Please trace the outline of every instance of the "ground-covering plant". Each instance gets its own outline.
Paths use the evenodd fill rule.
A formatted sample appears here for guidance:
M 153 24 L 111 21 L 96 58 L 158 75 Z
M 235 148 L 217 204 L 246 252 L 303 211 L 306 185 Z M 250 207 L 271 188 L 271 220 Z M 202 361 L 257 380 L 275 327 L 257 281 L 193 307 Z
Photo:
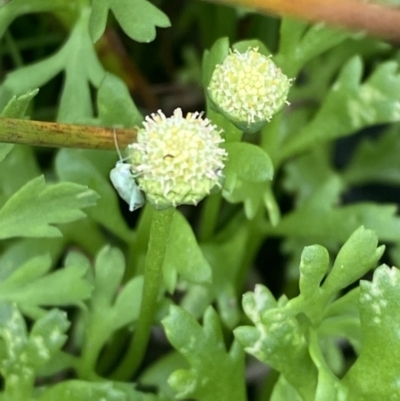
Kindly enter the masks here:
M 11 401 L 126 401 L 192 399 L 200 401 L 335 401 L 400 400 L 400 271 L 382 262 L 400 265 L 400 219 L 395 205 L 354 196 L 367 184 L 400 185 L 400 54 L 396 47 L 369 36 L 287 18 L 279 20 L 246 9 L 196 2 L 152 2 L 145 0 L 4 0 L 0 2 L 0 262 L 0 400 Z M 148 80 L 178 80 L 195 94 L 200 86 L 204 94 L 203 109 L 193 110 L 179 95 L 161 111 L 152 108 L 155 101 Z M 351 145 L 345 162 L 338 160 Z M 176 61 L 171 73 L 164 72 Z

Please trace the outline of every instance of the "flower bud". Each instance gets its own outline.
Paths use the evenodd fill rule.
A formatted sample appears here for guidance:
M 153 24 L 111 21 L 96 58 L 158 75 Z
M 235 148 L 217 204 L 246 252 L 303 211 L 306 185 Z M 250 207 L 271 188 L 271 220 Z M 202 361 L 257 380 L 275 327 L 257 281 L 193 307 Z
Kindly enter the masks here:
M 157 210 L 181 204 L 196 204 L 208 194 L 216 186 L 221 187 L 222 173 L 227 155 L 226 151 L 219 146 L 223 141 L 220 130 L 198 112 L 190 113 L 184 118 L 181 111 L 178 107 L 168 119 L 161 111 L 146 118 L 142 128 L 138 130 L 137 141 L 128 146 L 129 160 L 132 168 L 132 172 L 141 191 L 145 193 L 147 201 L 151 203 Z
M 225 116 L 241 130 L 250 133 L 260 130 L 281 108 L 286 101 L 291 81 L 274 63 L 271 59 L 258 52 L 258 48 L 250 48 L 244 53 L 235 50 L 226 57 L 222 64 L 217 65 L 214 71 L 208 88 L 208 92 L 212 107 Z

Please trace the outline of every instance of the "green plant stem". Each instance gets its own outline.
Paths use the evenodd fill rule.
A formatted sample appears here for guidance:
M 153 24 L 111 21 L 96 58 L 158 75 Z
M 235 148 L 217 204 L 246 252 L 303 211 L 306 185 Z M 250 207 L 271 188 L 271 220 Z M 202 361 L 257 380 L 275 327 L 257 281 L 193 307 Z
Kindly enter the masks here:
M 247 238 L 244 249 L 246 250 L 243 255 L 236 279 L 236 291 L 238 295 L 242 295 L 243 286 L 245 282 L 246 276 L 249 271 L 260 246 L 265 237 L 263 232 L 260 226 L 260 221 L 264 221 L 263 220 L 262 210 L 260 210 L 253 219 L 247 221 L 246 227 L 247 233 Z
M 199 230 L 199 240 L 204 242 L 210 239 L 214 233 L 218 221 L 218 217 L 222 200 L 222 193 L 217 193 L 217 194 L 209 196 L 205 201 L 203 208 L 202 213 Z
M 265 126 L 262 131 L 261 144 L 260 143 L 261 148 L 267 152 L 271 159 L 274 166 L 275 173 L 278 168 L 277 164 L 277 160 L 279 153 L 280 141 L 282 140 L 281 135 L 282 124 L 283 116 L 283 112 L 281 112 L 275 116 L 270 123 Z
M 123 148 L 136 140 L 136 129 L 117 129 L 94 126 L 56 123 L 18 119 L 4 118 L 0 118 L 0 142 L 22 144 L 37 146 L 73 148 L 108 149 L 115 149 L 114 133 L 118 141 L 119 147 Z
M 150 335 L 152 325 L 157 306 L 157 299 L 161 285 L 162 275 L 162 267 L 166 251 L 175 208 L 169 208 L 161 211 L 153 210 L 153 214 L 150 232 L 149 242 L 144 275 L 144 286 L 140 312 L 135 333 L 124 358 L 117 369 L 112 375 L 112 379 L 126 380 L 134 374 L 140 365 L 145 354 Z

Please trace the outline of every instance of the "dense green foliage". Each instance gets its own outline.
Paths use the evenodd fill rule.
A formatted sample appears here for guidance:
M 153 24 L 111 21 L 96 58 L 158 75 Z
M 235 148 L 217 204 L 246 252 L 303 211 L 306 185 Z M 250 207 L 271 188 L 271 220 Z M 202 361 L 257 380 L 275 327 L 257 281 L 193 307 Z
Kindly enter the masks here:
M 187 0 L 172 10 L 167 1 L 129 0 L 0 0 L 0 118 L 34 118 L 69 123 L 132 128 L 144 120 L 117 68 L 110 72 L 105 56 L 97 45 L 104 37 L 107 23 L 121 38 L 142 71 L 162 75 L 159 50 L 168 40 L 157 42 L 156 33 L 170 31 L 178 46 L 167 47 L 178 66 L 170 78 L 206 91 L 215 66 L 223 61 L 231 47 L 245 51 L 250 45 L 271 58 L 294 81 L 287 99 L 291 102 L 257 133 L 245 135 L 205 100 L 206 116 L 222 129 L 228 154 L 222 191 L 209 195 L 198 207 L 182 207 L 171 217 L 169 237 L 162 262 L 162 284 L 152 321 L 156 334 L 163 330 L 167 338 L 154 334 L 146 359 L 133 362 L 132 355 L 139 354 L 132 339 L 137 331 L 142 295 L 146 290 L 145 259 L 158 254 L 148 240 L 155 237 L 151 223 L 156 212 L 149 205 L 130 215 L 107 178 L 117 159 L 117 152 L 73 149 L 47 150 L 0 142 L 0 347 L 1 401 L 96 401 L 100 400 L 121 401 L 193 399 L 200 401 L 353 401 L 400 400 L 400 269 L 382 264 L 381 259 L 400 265 L 400 221 L 395 205 L 367 200 L 344 202 L 356 187 L 372 184 L 400 185 L 400 53 L 389 44 L 361 35 L 286 19 L 279 21 L 252 12 Z M 261 246 L 270 238 L 279 238 L 285 267 L 280 291 L 267 288 L 254 264 Z M 334 157 L 338 143 L 366 128 L 379 126 L 379 135 L 363 136 L 348 162 L 339 169 Z M 246 368 L 256 365 L 263 373 L 257 384 L 246 382 Z M 273 269 L 273 259 L 263 260 L 262 271 Z M 118 65 L 118 52 L 111 53 L 111 59 Z M 387 253 L 378 240 L 390 246 Z

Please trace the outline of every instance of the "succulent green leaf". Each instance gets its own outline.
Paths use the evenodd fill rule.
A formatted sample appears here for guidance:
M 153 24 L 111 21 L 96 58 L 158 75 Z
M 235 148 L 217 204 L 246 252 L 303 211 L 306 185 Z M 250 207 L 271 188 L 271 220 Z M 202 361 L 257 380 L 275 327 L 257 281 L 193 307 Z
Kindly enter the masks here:
M 120 289 L 125 269 L 125 263 L 123 255 L 119 249 L 106 246 L 98 253 L 95 261 L 94 292 L 92 298 L 92 307 L 97 319 L 102 320 L 102 326 L 108 326 L 107 332 L 110 333 L 123 326 L 134 321 L 138 317 L 143 283 L 143 277 L 136 277 L 128 282 Z
M 250 218 L 254 217 L 262 204 L 269 205 L 270 201 L 270 188 L 267 182 L 273 179 L 273 167 L 271 159 L 266 152 L 257 146 L 245 143 L 228 143 L 224 146 L 228 152 L 228 159 L 224 170 L 225 178 L 223 193 L 224 198 L 233 203 L 243 202 L 245 208 L 246 216 Z
M 44 177 L 40 176 L 30 181 L 7 201 L 0 211 L 0 239 L 16 237 L 55 237 L 61 235 L 60 230 L 53 225 L 71 222 L 86 216 L 80 209 L 94 205 L 97 198 L 96 193 L 86 187 L 72 183 L 59 183 L 51 185 L 45 183 Z
M 122 328 L 138 318 L 140 310 L 140 303 L 142 296 L 142 291 L 144 282 L 143 280 L 143 276 L 139 276 L 132 279 L 123 286 L 116 299 L 114 305 L 112 312 L 112 322 L 111 326 L 115 328 Z
M 119 249 L 106 246 L 98 253 L 95 261 L 94 282 L 95 290 L 92 299 L 100 308 L 102 304 L 105 307 L 109 306 L 113 301 L 118 288 L 121 282 L 125 269 L 125 263 L 123 254 Z
M 65 342 L 67 338 L 64 333 L 70 325 L 66 318 L 66 313 L 58 310 L 52 310 L 46 313 L 43 317 L 36 321 L 32 328 L 31 333 L 28 335 L 25 321 L 17 308 L 14 304 L 4 302 L 0 304 L 0 336 L 4 340 L 6 347 L 6 351 L 0 364 L 0 370 L 5 380 L 5 396 L 12 396 L 16 399 L 29 399 L 34 383 L 35 373 L 38 369 L 49 361 L 59 350 Z
M 163 265 L 164 283 L 171 294 L 175 290 L 178 273 L 186 280 L 193 283 L 205 283 L 211 281 L 212 271 L 207 261 L 204 257 L 191 228 L 189 224 L 180 212 L 175 212 L 169 237 L 169 241 Z
M 319 287 L 321 282 L 327 271 L 329 263 L 329 255 L 327 249 L 319 245 L 313 245 L 304 248 L 301 256 L 300 269 L 300 277 L 299 286 L 301 294 L 302 294 L 309 299 L 319 295 Z
M 356 56 L 348 62 L 342 69 L 340 74 L 315 117 L 295 135 L 289 137 L 287 141 L 283 143 L 281 157 L 284 159 L 312 148 L 316 145 L 351 134 L 360 129 L 376 124 L 400 121 L 400 111 L 398 106 L 400 99 L 400 75 L 397 71 L 398 67 L 396 62 L 387 62 L 380 65 L 369 77 L 365 82 L 361 83 L 362 71 L 362 61 Z
M 143 118 L 133 102 L 127 87 L 121 79 L 111 74 L 107 73 L 99 88 L 97 98 L 97 103 L 99 118 L 102 124 L 106 126 L 122 126 L 127 128 L 137 126 L 142 122 Z
M 225 191 L 232 192 L 238 178 L 250 182 L 265 182 L 273 179 L 273 167 L 272 162 L 268 154 L 264 150 L 257 146 L 245 143 L 228 143 L 224 146 L 228 153 L 228 159 L 226 162 L 224 171 L 225 177 Z
M 175 393 L 168 384 L 168 377 L 175 371 L 179 369 L 187 369 L 190 367 L 188 363 L 180 353 L 176 351 L 173 351 L 159 358 L 146 369 L 140 376 L 138 380 L 143 386 L 155 386 L 159 389 L 159 393 L 161 396 L 165 394 L 168 400 L 175 400 Z
M 353 233 L 340 250 L 336 258 L 333 266 L 328 276 L 322 285 L 322 289 L 332 294 L 349 285 L 364 275 L 369 270 L 374 267 L 384 252 L 385 246 L 378 246 L 378 238 L 376 233 L 361 226 Z
M 49 255 L 42 255 L 31 259 L 21 266 L 7 279 L 0 283 L 1 294 L 0 299 L 4 301 L 12 301 L 18 304 L 21 309 L 28 313 L 34 310 L 33 308 L 49 305 L 78 305 L 90 296 L 92 290 L 92 286 L 84 277 L 88 266 L 74 265 L 68 265 L 51 273 L 47 274 L 51 266 L 51 261 Z
M 244 210 L 245 214 L 248 219 L 253 219 L 257 214 L 257 213 L 264 204 L 266 208 L 269 202 L 270 190 L 268 183 L 259 183 L 249 182 L 238 178 L 235 184 L 235 187 L 232 192 L 230 192 L 223 190 L 223 196 L 228 202 L 233 203 L 244 203 Z
M 386 399 L 396 401 L 400 400 L 400 386 L 398 373 L 400 369 L 400 347 L 398 347 L 398 338 L 400 330 L 400 322 L 397 317 L 400 303 L 400 271 L 395 267 L 390 268 L 383 264 L 375 270 L 372 282 L 364 281 L 360 283 L 361 290 L 360 297 L 360 312 L 363 341 L 360 355 L 343 380 L 343 384 L 347 386 L 349 390 L 348 399 L 356 399 L 360 401 L 370 401 L 378 399 Z
M 156 33 L 156 27 L 170 27 L 170 22 L 168 17 L 147 0 L 94 0 L 92 6 L 92 10 L 89 25 L 90 32 L 93 42 L 96 42 L 104 33 L 106 26 L 108 10 L 111 9 L 124 32 L 132 39 L 141 42 L 149 42 L 155 39 Z
M 257 285 L 254 292 L 246 293 L 243 298 L 243 309 L 255 326 L 240 326 L 234 330 L 235 337 L 244 348 L 246 352 L 250 353 L 263 362 L 268 364 L 280 372 L 291 385 L 298 390 L 300 395 L 307 399 L 314 395 L 317 384 L 317 371 L 309 355 L 307 340 L 307 326 L 294 316 L 289 308 L 278 307 L 274 298 L 268 289 L 261 285 Z
M 245 390 L 243 377 L 244 367 L 244 354 L 236 342 L 233 343 L 229 352 L 226 352 L 218 315 L 210 306 L 205 313 L 202 327 L 193 316 L 178 306 L 171 306 L 169 315 L 162 321 L 168 338 L 174 347 L 187 359 L 191 366 L 191 370 L 177 370 L 169 377 L 169 384 L 177 393 L 176 397 L 180 399 L 187 398 L 194 398 L 200 401 L 213 401 L 217 399 L 221 401 L 245 401 Z
M 103 34 L 106 28 L 109 9 L 109 2 L 102 0 L 92 0 L 92 8 L 89 23 L 89 30 L 91 38 L 94 43 L 98 41 Z
M 67 340 L 67 335 L 64 334 L 70 325 L 67 319 L 66 312 L 54 309 L 36 321 L 31 330 L 29 337 L 29 344 L 27 348 L 28 358 L 35 369 L 37 369 L 44 364 L 49 361 L 52 356 L 56 354 L 61 348 Z

